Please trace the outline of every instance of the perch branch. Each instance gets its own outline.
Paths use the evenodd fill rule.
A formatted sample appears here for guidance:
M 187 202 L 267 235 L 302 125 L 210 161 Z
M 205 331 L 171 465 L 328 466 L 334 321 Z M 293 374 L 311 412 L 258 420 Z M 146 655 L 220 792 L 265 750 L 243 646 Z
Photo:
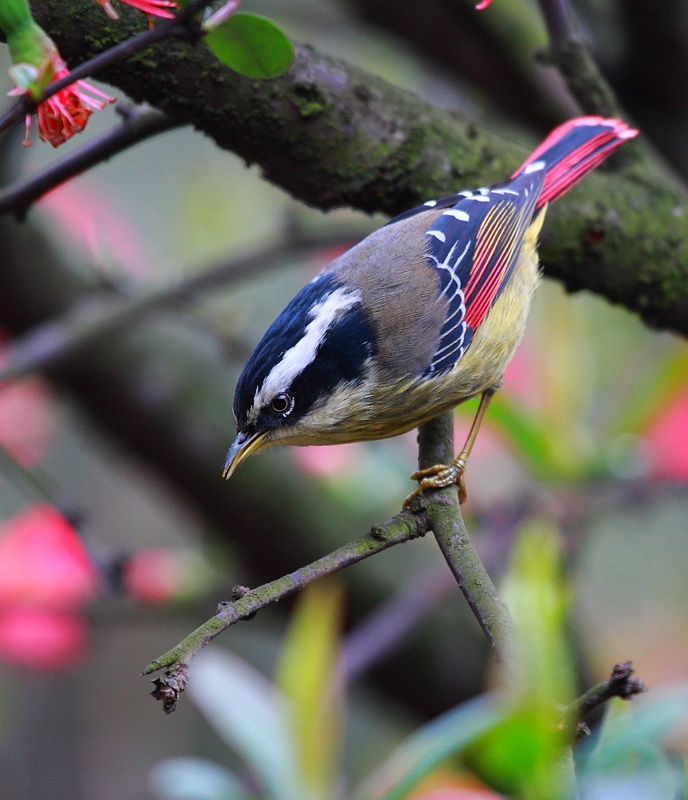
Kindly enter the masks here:
M 240 620 L 249 618 L 259 610 L 302 589 L 314 580 L 333 573 L 398 544 L 423 536 L 429 529 L 429 518 L 426 514 L 403 511 L 386 523 L 375 526 L 365 535 L 302 568 L 253 590 L 241 590 L 236 598 L 220 605 L 217 613 L 185 638 L 176 646 L 151 662 L 143 671 L 143 676 L 165 669 L 165 676 L 154 680 L 156 688 L 153 693 L 156 698 L 162 700 L 164 709 L 168 713 L 173 711 L 179 698 L 185 687 L 188 666 L 193 657 L 220 633 Z
M 472 611 L 491 645 L 497 660 L 509 666 L 513 660 L 514 638 L 513 622 L 508 610 L 499 598 L 495 587 L 470 540 L 461 512 L 455 486 L 432 493 L 428 498 L 415 498 L 410 505 L 412 509 L 424 508 L 430 520 L 431 527 L 441 551 Z M 449 411 L 419 428 L 419 468 L 423 469 L 434 464 L 451 462 L 454 457 L 453 432 L 454 415 Z

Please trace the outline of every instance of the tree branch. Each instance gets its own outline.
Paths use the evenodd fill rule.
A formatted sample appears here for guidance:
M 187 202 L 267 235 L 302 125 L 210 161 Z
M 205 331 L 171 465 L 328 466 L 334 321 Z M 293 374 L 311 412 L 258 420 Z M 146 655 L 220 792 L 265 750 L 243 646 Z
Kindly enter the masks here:
M 191 123 L 248 161 L 260 163 L 266 177 L 306 202 L 324 209 L 347 204 L 363 210 L 395 213 L 432 197 L 506 178 L 523 157 L 524 149 L 485 131 L 457 113 L 443 111 L 376 77 L 306 46 L 298 46 L 294 65 L 286 75 L 271 81 L 250 81 L 224 68 L 205 48 L 176 41 L 148 49 L 146 54 L 111 66 L 100 75 L 140 101 L 148 101 L 179 120 Z M 648 324 L 688 334 L 688 206 L 685 195 L 634 141 L 624 146 L 627 153 L 623 170 L 588 176 L 583 185 L 552 206 L 543 232 L 541 254 L 546 273 L 563 281 L 570 290 L 588 288 L 639 313 Z M 119 42 L 134 31 L 126 19 L 116 26 L 102 17 L 99 10 L 66 0 L 35 0 L 36 16 L 55 38 L 67 58 L 74 60 Z
M 165 712 L 171 714 L 185 688 L 188 665 L 194 656 L 222 632 L 242 619 L 248 619 L 259 610 L 300 590 L 318 578 L 334 573 L 393 546 L 425 535 L 429 528 L 429 518 L 425 514 L 403 511 L 386 523 L 374 526 L 369 533 L 351 542 L 310 564 L 298 570 L 253 590 L 239 590 L 237 599 L 221 604 L 216 615 L 205 622 L 173 648 L 152 661 L 143 671 L 143 676 L 165 669 L 165 676 L 154 681 L 156 688 L 153 693 L 156 699 L 162 699 Z
M 627 700 L 638 694 L 644 693 L 647 689 L 642 679 L 638 677 L 633 677 L 632 661 L 617 663 L 613 668 L 610 676 L 607 680 L 594 685 L 572 703 L 564 709 L 564 720 L 563 724 L 571 739 L 579 738 L 589 732 L 584 720 L 589 713 L 612 698 L 617 697 Z
M 508 666 L 513 661 L 514 637 L 513 621 L 508 610 L 499 598 L 495 587 L 471 542 L 462 516 L 455 487 L 449 487 L 425 497 L 415 498 L 411 504 L 410 508 L 417 511 L 424 509 L 431 521 L 431 527 L 441 551 L 470 607 L 492 647 L 497 660 Z M 453 432 L 454 416 L 449 412 L 421 426 L 419 430 L 419 468 L 423 469 L 435 464 L 450 463 L 454 457 Z
M 624 116 L 624 111 L 619 105 L 611 88 L 600 71 L 588 48 L 577 32 L 572 13 L 567 0 L 540 0 L 540 6 L 550 34 L 550 49 L 543 59 L 557 67 L 565 81 L 570 92 L 580 105 L 583 111 L 588 114 L 617 117 Z M 623 158 L 624 150 L 618 154 Z
M 106 133 L 87 142 L 81 147 L 38 173 L 18 181 L 0 193 L 0 213 L 14 213 L 17 219 L 22 220 L 33 203 L 53 188 L 135 144 L 163 132 L 182 126 L 181 122 L 158 112 L 118 107 L 116 110 L 122 118 L 122 123 Z

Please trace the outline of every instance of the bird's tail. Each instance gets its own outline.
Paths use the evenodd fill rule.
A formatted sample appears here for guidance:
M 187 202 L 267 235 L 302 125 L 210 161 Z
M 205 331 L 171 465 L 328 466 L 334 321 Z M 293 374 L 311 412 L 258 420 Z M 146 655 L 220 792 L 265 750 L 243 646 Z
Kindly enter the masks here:
M 587 116 L 570 120 L 556 128 L 538 147 L 512 176 L 513 178 L 541 167 L 542 162 L 546 171 L 544 185 L 536 205 L 539 208 L 561 196 L 606 158 L 612 151 L 626 140 L 635 137 L 639 132 L 618 119 L 607 119 L 600 117 Z

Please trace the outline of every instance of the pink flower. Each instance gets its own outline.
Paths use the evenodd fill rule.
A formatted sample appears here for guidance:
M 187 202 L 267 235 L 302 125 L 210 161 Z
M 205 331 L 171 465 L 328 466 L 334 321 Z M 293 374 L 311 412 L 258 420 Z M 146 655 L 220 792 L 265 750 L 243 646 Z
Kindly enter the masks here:
M 50 670 L 60 669 L 75 665 L 84 656 L 86 645 L 87 626 L 83 617 L 79 614 L 19 606 L 0 612 L 0 656 L 3 661 L 17 666 Z
M 69 75 L 69 71 L 54 42 L 32 18 L 28 6 L 24 3 L 25 18 L 20 26 L 6 30 L 12 65 L 8 70 L 16 87 L 8 93 L 15 96 L 25 96 L 38 105 L 36 113 L 40 138 L 56 147 L 75 134 L 82 131 L 92 111 L 101 109 L 116 100 L 79 79 L 45 100 L 41 99 L 48 86 Z M 25 145 L 30 145 L 31 116 L 27 115 Z
M 657 478 L 688 482 L 688 386 L 674 396 L 663 404 L 650 421 L 645 432 L 645 441 L 647 445 L 651 473 Z
M 126 3 L 146 13 L 149 19 L 149 24 L 152 25 L 152 17 L 169 18 L 175 17 L 171 10 L 179 7 L 178 3 L 171 0 L 121 0 Z M 111 19 L 120 19 L 110 0 L 97 0 Z
M 80 607 L 95 597 L 97 590 L 97 574 L 86 553 L 77 533 L 64 517 L 48 504 L 36 504 L 0 524 L 0 608 L 19 604 L 66 609 Z
M 37 112 L 37 124 L 40 138 L 56 147 L 83 130 L 92 111 L 104 109 L 108 103 L 114 103 L 116 99 L 104 93 L 82 80 L 77 80 L 38 105 Z M 69 70 L 59 56 L 54 54 L 50 63 L 41 69 L 53 70 L 48 86 L 69 74 Z M 13 95 L 33 94 L 31 86 L 19 85 L 8 94 Z M 31 115 L 26 116 L 26 134 L 23 144 L 30 147 Z
M 97 574 L 87 555 L 75 530 L 57 511 L 47 504 L 36 504 L 0 524 L 0 658 L 8 663 L 46 669 L 70 666 L 82 656 L 85 650 L 87 627 L 81 610 L 84 604 L 95 597 L 98 586 Z
M 37 122 L 40 138 L 56 147 L 83 130 L 91 113 L 95 110 L 103 110 L 108 103 L 114 103 L 115 99 L 100 91 L 84 81 L 78 80 L 39 104 L 37 111 Z M 69 74 L 69 70 L 65 66 L 53 74 L 52 83 Z M 30 144 L 27 137 L 23 144 Z

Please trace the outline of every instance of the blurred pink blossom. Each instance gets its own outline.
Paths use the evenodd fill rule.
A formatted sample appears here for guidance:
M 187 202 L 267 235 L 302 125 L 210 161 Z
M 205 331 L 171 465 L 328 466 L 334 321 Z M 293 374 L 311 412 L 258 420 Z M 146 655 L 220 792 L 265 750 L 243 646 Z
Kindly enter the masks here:
M 143 245 L 126 217 L 119 213 L 111 198 L 103 197 L 102 192 L 91 189 L 87 182 L 78 179 L 56 187 L 38 200 L 39 208 L 54 220 L 63 240 L 70 241 L 96 265 L 111 265 L 131 275 L 141 278 L 150 277 L 152 260 L 148 258 Z
M 499 795 L 472 776 L 467 774 L 463 775 L 448 774 L 441 770 L 439 772 L 428 777 L 408 796 L 408 800 L 499 800 Z
M 646 430 L 644 438 L 647 446 L 647 453 L 650 464 L 650 473 L 655 477 L 673 480 L 688 481 L 688 385 L 667 403 L 666 403 L 650 422 Z
M 0 657 L 4 661 L 18 666 L 50 670 L 66 668 L 79 662 L 85 653 L 87 633 L 87 627 L 82 615 L 71 612 L 62 612 L 32 607 L 17 606 L 6 610 L 0 610 Z
M 504 389 L 509 395 L 518 399 L 523 405 L 537 409 L 541 406 L 541 394 L 543 375 L 541 366 L 537 362 L 535 353 L 526 337 L 508 365 L 503 376 Z
M 466 787 L 447 787 L 430 790 L 421 794 L 414 795 L 408 800 L 499 800 L 500 796 L 487 789 L 481 789 Z
M 98 583 L 97 574 L 77 533 L 64 517 L 48 504 L 36 504 L 27 508 L 15 516 L 0 523 L 0 608 L 20 603 L 46 607 L 68 609 L 82 606 L 96 596 Z
M 178 554 L 171 550 L 163 548 L 148 548 L 132 555 L 125 567 L 123 580 L 126 594 L 141 602 L 152 604 L 164 602 L 176 596 L 179 589 L 182 577 Z
M 98 585 L 97 575 L 75 530 L 55 509 L 46 504 L 36 504 L 0 524 L 0 658 L 9 663 L 46 669 L 70 666 L 84 654 L 86 643 L 86 626 L 80 609 L 96 596 Z
M 0 443 L 21 466 L 31 467 L 41 460 L 47 449 L 55 427 L 55 412 L 48 383 L 39 377 L 34 377 L 19 381 L 14 381 L 0 388 Z M 0 333 L 0 367 L 4 365 L 5 359 L 2 347 L 2 337 Z

